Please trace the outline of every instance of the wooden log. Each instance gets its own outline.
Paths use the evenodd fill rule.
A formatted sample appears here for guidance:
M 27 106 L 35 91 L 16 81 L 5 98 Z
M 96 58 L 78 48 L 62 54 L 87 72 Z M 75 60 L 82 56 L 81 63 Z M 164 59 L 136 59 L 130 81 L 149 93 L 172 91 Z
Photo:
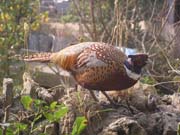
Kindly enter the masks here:
M 4 106 L 3 104 L 4 116 L 3 123 L 6 123 L 8 121 L 9 115 L 9 107 L 12 105 L 13 101 L 13 79 L 9 78 L 4 78 L 3 83 L 3 94 L 5 97 Z M 6 135 L 6 131 L 7 129 L 8 128 L 4 127 L 2 133 L 4 135 Z
M 9 78 L 4 78 L 3 83 L 3 94 L 5 97 L 5 102 L 4 106 L 5 108 L 10 105 L 12 105 L 13 101 L 13 79 Z

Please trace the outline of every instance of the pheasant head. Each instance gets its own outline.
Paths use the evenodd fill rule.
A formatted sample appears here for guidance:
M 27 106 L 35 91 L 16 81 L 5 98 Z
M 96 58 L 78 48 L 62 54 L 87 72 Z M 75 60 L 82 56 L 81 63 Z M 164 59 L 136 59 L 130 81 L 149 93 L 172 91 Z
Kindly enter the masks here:
M 128 55 L 128 58 L 126 62 L 125 60 L 125 64 L 128 69 L 137 74 L 140 74 L 141 73 L 141 69 L 147 64 L 148 60 L 148 55 L 146 54 L 136 54 L 134 55 Z

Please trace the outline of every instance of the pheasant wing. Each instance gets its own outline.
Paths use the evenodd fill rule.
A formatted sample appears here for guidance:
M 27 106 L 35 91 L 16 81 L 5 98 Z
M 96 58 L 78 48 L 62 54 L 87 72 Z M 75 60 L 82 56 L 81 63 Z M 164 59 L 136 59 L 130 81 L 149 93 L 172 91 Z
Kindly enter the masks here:
M 90 89 L 101 89 L 110 88 L 110 83 L 108 82 L 112 81 L 115 85 L 116 82 L 118 85 L 118 75 L 120 74 L 123 76 L 124 73 L 126 72 L 124 68 L 124 62 L 127 57 L 127 56 L 123 54 L 120 50 L 117 49 L 113 46 L 97 43 L 96 44 L 92 44 L 91 46 L 86 48 L 78 55 L 77 60 L 77 61 L 74 72 L 75 79 L 84 87 Z

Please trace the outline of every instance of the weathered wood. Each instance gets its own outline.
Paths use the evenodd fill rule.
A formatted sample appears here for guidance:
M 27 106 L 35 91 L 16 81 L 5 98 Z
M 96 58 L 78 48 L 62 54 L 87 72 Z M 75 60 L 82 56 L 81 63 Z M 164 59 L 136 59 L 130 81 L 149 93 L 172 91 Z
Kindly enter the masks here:
M 75 82 L 71 75 L 67 72 L 61 69 L 56 68 L 55 66 L 51 66 L 51 67 L 44 63 L 33 62 L 29 62 L 25 64 L 28 66 L 28 67 L 31 74 L 33 74 L 32 77 L 33 80 L 39 84 L 39 86 L 46 87 L 44 88 L 49 88 L 54 87 L 61 84 L 63 85 L 66 84 L 66 86 L 71 86 L 71 87 L 75 86 Z M 58 74 L 60 75 L 57 75 Z
M 13 101 L 13 79 L 9 78 L 4 78 L 3 83 L 3 94 L 5 97 L 4 105 L 3 108 L 4 112 L 4 116 L 3 123 L 6 123 L 9 117 L 9 107 L 12 105 Z M 7 128 L 5 126 L 3 129 L 3 133 L 1 134 L 5 135 L 6 133 Z
M 23 95 L 29 95 L 33 98 L 39 98 L 47 102 L 47 103 L 51 103 L 51 102 L 59 100 L 64 94 L 64 88 L 60 86 L 57 86 L 50 89 L 46 89 L 42 87 L 41 88 L 42 82 L 41 84 L 37 83 L 34 81 L 29 73 L 25 72 L 23 75 L 23 89 L 21 93 Z
M 12 104 L 13 100 L 13 80 L 10 78 L 4 78 L 3 83 L 3 94 L 5 97 L 5 102 L 4 106 L 5 108 L 10 105 Z

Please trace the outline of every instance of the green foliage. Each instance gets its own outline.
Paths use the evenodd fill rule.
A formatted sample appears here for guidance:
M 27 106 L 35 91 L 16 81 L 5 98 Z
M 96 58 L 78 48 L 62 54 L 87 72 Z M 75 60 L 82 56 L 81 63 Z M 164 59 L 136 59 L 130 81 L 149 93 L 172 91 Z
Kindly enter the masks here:
M 57 104 L 57 102 L 52 102 L 49 106 L 47 105 L 40 107 L 43 102 L 40 100 L 30 98 L 32 97 L 27 96 L 23 96 L 21 99 L 21 101 L 24 107 L 28 110 L 33 110 L 32 106 L 36 106 L 37 109 L 39 105 L 40 110 L 35 115 L 35 117 L 31 124 L 31 134 L 35 129 L 33 130 L 35 122 L 44 116 L 50 123 L 57 122 L 63 117 L 67 114 L 68 110 L 68 109 L 64 104 L 60 105 Z M 82 132 L 87 126 L 87 121 L 85 117 L 77 117 L 74 123 L 73 128 L 72 135 L 80 135 Z
M 30 110 L 32 102 L 33 102 L 32 98 L 28 96 L 23 96 L 21 99 L 21 103 L 22 103 L 25 109 Z
M 62 105 L 58 105 L 57 102 L 52 102 L 49 106 L 47 105 L 43 106 L 43 104 L 46 102 L 37 99 L 33 99 L 29 96 L 23 96 L 21 99 L 21 101 L 25 109 L 29 110 L 33 110 L 34 109 L 38 110 L 38 114 L 36 116 L 34 120 L 36 121 L 44 115 L 50 122 L 56 122 L 68 112 L 68 108 L 63 104 Z
M 5 135 L 18 135 L 21 133 L 19 132 L 26 131 L 28 126 L 28 125 L 23 123 L 17 122 L 12 123 L 8 124 L 4 127 L 6 127 L 6 130 Z M 3 133 L 3 129 L 0 129 L 0 135 L 4 134 Z
M 58 122 L 58 120 L 64 116 L 66 116 L 64 115 L 68 112 L 68 108 L 64 105 L 63 104 L 61 105 L 57 105 L 57 102 L 53 102 L 49 105 L 51 106 L 46 106 L 45 109 L 46 107 L 45 111 L 46 110 L 43 114 L 46 118 L 48 121 L 53 122 Z
M 12 127 L 8 127 L 6 131 L 6 135 L 14 135 L 14 129 L 13 131 Z
M 156 83 L 156 81 L 153 77 L 149 76 L 144 76 L 146 77 L 141 78 L 141 82 L 143 83 L 152 85 Z
M 14 134 L 18 134 L 22 131 L 23 131 L 27 130 L 27 126 L 28 128 L 27 124 L 22 123 L 18 122 L 12 124 L 15 126 L 15 130 L 14 132 L 13 130 Z
M 180 123 L 178 123 L 177 131 L 177 135 L 180 135 Z
M 4 134 L 3 133 L 2 129 L 0 127 L 0 135 Z
M 87 120 L 84 116 L 82 117 L 77 117 L 73 125 L 73 130 L 71 135 L 80 135 L 87 126 Z
M 61 118 L 65 116 L 68 111 L 68 108 L 63 104 L 59 105 L 57 102 L 53 102 L 49 105 L 45 105 L 47 104 L 43 101 L 38 99 L 33 99 L 29 96 L 23 96 L 21 99 L 21 101 L 25 109 L 34 113 L 34 118 L 31 123 L 30 128 L 31 129 L 30 133 L 32 133 L 37 130 L 38 127 L 35 127 L 35 123 L 43 117 L 45 117 L 48 121 L 50 123 L 58 122 Z M 24 129 L 25 131 L 25 126 Z M 22 127 L 21 129 L 23 129 Z M 42 134 L 44 134 L 43 132 Z
M 27 45 L 27 41 L 29 32 L 32 30 L 36 30 L 39 28 L 41 21 L 47 21 L 47 18 L 48 14 L 46 13 L 39 13 L 39 0 L 33 0 L 35 1 L 29 0 L 2 0 L 0 3 L 0 70 L 0 85 L 2 85 L 2 78 L 4 77 L 8 77 L 17 78 L 17 73 L 17 72 L 11 71 L 13 70 L 9 68 L 14 66 L 11 65 L 16 65 L 17 67 L 18 61 L 13 58 L 12 56 L 13 56 L 18 52 L 20 48 L 28 46 Z M 23 70 L 19 70 L 18 75 L 22 75 L 19 73 L 23 71 Z M 18 68 L 22 68 L 22 65 Z M 15 78 L 15 84 L 17 79 L 16 80 Z
M 71 22 L 77 22 L 79 20 L 77 16 L 75 16 L 72 14 L 68 14 L 66 15 L 65 15 L 60 18 L 60 22 L 66 23 Z

